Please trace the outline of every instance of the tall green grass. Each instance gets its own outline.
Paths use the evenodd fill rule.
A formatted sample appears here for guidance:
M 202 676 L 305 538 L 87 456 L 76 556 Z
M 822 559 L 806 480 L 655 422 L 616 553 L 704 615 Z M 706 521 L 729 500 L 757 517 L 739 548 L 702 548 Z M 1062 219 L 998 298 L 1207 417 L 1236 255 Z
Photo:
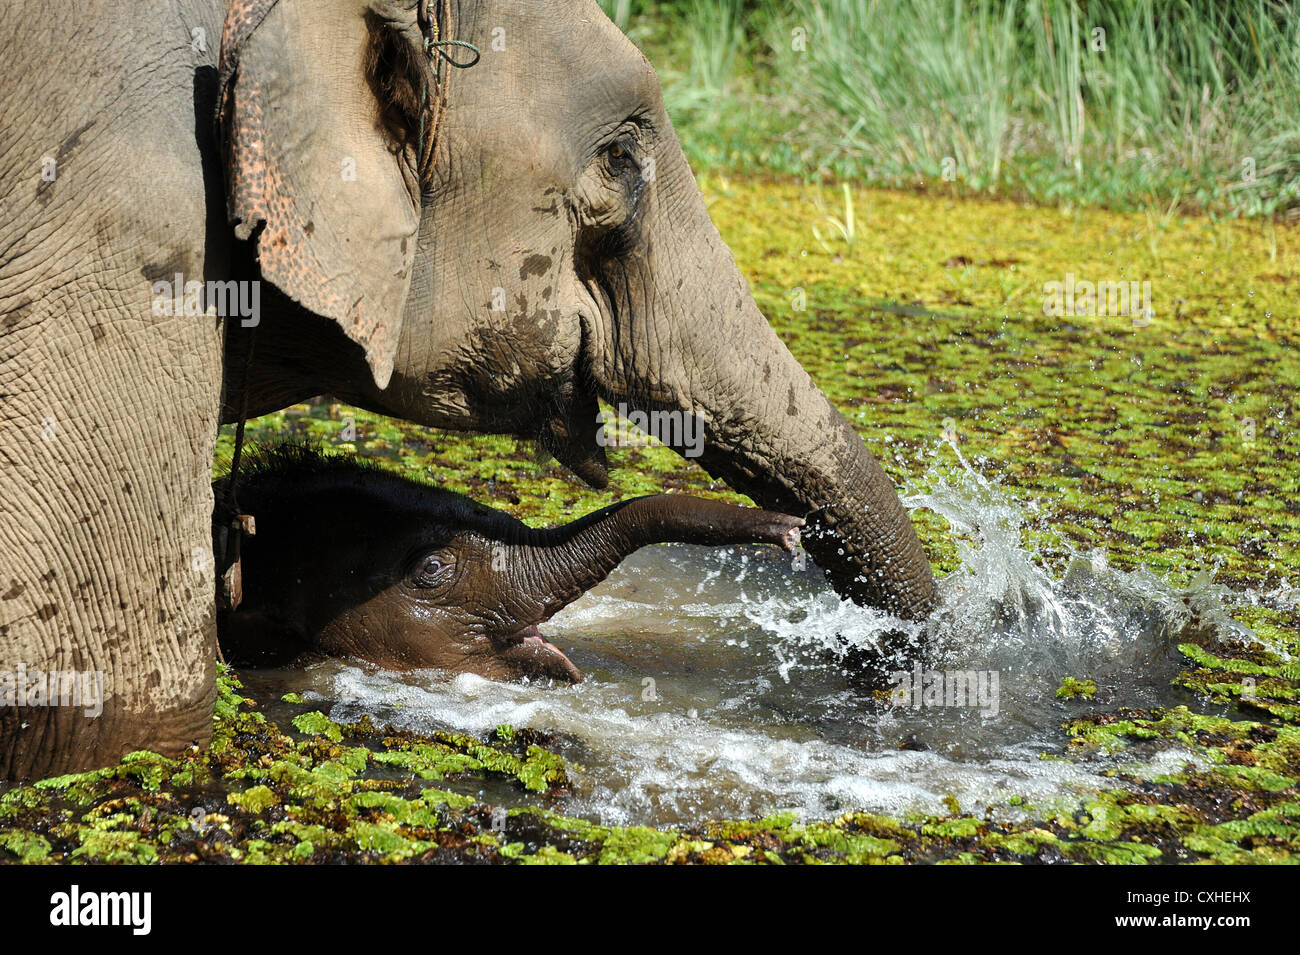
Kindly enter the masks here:
M 695 163 L 766 169 L 823 179 L 848 178 L 889 185 L 944 184 L 959 190 L 1021 194 L 1046 202 L 1070 202 L 1127 207 L 1182 207 L 1237 214 L 1300 213 L 1300 19 L 1291 0 L 791 0 L 782 4 L 740 0 L 601 0 L 648 50 L 664 78 L 666 104 Z
M 940 177 L 947 156 L 958 181 L 975 190 L 1016 188 L 1040 199 L 1143 205 L 1175 198 L 1200 207 L 1255 213 L 1294 207 L 1300 200 L 1300 25 L 1288 5 L 1270 0 L 1090 0 L 918 0 L 905 4 L 866 0 L 794 0 L 790 22 L 807 25 L 810 46 L 803 54 L 775 41 L 777 82 L 784 81 L 792 104 L 805 117 L 808 140 L 803 157 L 814 170 L 867 171 L 872 178 L 898 182 Z

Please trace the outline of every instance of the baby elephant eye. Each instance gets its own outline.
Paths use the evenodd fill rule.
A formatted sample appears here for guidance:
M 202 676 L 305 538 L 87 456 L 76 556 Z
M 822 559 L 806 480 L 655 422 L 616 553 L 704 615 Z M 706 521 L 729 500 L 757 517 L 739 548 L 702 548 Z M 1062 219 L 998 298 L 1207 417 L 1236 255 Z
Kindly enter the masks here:
M 433 554 L 425 557 L 421 563 L 413 581 L 417 586 L 426 587 L 434 586 L 445 582 L 449 577 L 454 564 L 447 554 Z

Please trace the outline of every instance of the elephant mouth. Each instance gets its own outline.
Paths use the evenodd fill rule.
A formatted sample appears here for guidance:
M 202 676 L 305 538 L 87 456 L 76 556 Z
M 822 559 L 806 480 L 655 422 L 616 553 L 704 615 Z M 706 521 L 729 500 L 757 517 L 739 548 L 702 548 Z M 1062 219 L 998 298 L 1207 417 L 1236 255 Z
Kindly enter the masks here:
M 584 678 L 582 673 L 558 647 L 543 638 L 535 624 L 526 627 L 500 641 L 506 646 L 498 652 L 501 659 L 516 668 L 521 674 L 534 678 L 547 678 L 568 683 L 581 683 Z

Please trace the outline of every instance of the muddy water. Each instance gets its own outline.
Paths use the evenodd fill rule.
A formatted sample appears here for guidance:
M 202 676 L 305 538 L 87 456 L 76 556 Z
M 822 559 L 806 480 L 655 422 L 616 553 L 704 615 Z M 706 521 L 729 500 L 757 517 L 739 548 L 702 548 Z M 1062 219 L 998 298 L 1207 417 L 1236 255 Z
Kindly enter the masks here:
M 562 754 L 582 766 L 563 811 L 606 823 L 665 825 L 790 810 L 825 818 L 852 809 L 942 811 L 949 793 L 966 809 L 1021 798 L 1039 803 L 1117 781 L 1100 775 L 1119 764 L 1105 757 L 1078 764 L 1041 757 L 1064 749 L 1062 722 L 1083 709 L 1054 695 L 1064 676 L 1094 679 L 1101 707 L 1171 705 L 1192 701 L 1169 680 L 1180 667 L 1176 643 L 1245 631 L 1231 620 L 1224 605 L 1238 598 L 1204 578 L 1179 590 L 1146 572 L 1117 572 L 1099 551 L 1049 566 L 1022 544 L 1025 513 L 1018 504 L 959 460 L 928 475 L 927 490 L 906 497 L 908 508 L 928 508 L 948 519 L 962 567 L 941 581 L 941 608 L 927 627 L 928 657 L 919 670 L 896 675 L 885 699 L 853 684 L 836 656 L 846 642 L 873 647 L 899 623 L 839 600 L 810 565 L 805 569 L 774 549 L 664 546 L 642 549 L 593 591 L 541 628 L 588 676 L 576 687 L 495 683 L 472 676 L 423 672 L 401 675 L 334 661 L 296 672 L 246 673 L 249 693 L 267 701 L 292 688 L 315 699 L 338 721 L 363 714 L 413 730 L 456 729 L 486 733 L 501 722 L 555 731 Z M 1147 756 L 1146 771 L 1180 768 L 1188 753 L 1169 750 Z M 482 790 L 488 801 L 511 803 L 511 791 Z

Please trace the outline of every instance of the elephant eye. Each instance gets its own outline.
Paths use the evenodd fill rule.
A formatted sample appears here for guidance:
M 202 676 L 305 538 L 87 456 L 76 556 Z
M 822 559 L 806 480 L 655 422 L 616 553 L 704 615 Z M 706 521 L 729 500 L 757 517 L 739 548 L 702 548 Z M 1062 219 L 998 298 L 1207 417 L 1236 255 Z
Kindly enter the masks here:
M 426 555 L 419 563 L 417 571 L 412 582 L 419 587 L 433 587 L 446 583 L 450 578 L 454 565 L 454 559 L 448 554 L 441 552 Z
M 606 163 L 612 175 L 620 176 L 629 169 L 636 168 L 637 164 L 633 155 L 633 146 L 629 139 L 621 137 L 611 142 L 606 148 L 605 153 Z

